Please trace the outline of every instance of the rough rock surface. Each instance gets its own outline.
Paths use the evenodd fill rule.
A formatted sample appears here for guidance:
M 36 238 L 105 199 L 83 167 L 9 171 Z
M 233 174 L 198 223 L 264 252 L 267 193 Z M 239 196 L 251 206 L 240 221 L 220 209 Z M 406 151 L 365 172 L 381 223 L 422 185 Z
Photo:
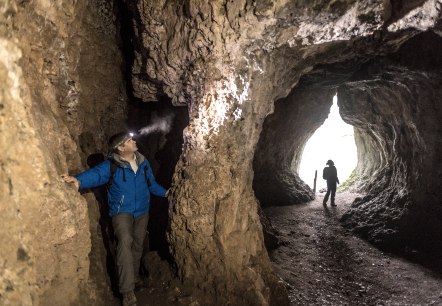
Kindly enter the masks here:
M 265 117 L 273 111 L 273 102 L 289 95 L 298 83 L 300 77 L 322 65 L 337 63 L 353 63 L 356 67 L 346 71 L 347 79 L 362 64 L 375 56 L 395 51 L 404 42 L 420 31 L 435 28 L 440 17 L 440 1 L 375 1 L 264 1 L 190 1 L 181 3 L 160 0 L 156 1 L 125 1 L 129 13 L 134 17 L 129 25 L 133 43 L 132 79 L 133 95 L 143 101 L 157 100 L 159 96 L 168 95 L 175 105 L 188 104 L 190 121 L 185 131 L 183 153 L 176 169 L 171 196 L 176 204 L 169 239 L 181 278 L 184 282 L 193 284 L 221 303 L 246 304 L 260 304 L 275 303 L 273 292 L 279 286 L 270 269 L 268 258 L 265 250 L 252 187 L 253 173 L 252 169 L 253 157 Z M 287 153 L 281 153 L 284 159 L 281 163 L 296 167 L 299 160 L 292 160 L 293 145 L 286 145 Z M 299 148 L 293 156 L 300 156 L 301 149 L 311 130 L 299 134 Z M 285 178 L 294 178 L 292 167 L 279 181 L 280 188 L 290 188 L 291 184 L 284 184 Z M 297 198 L 292 190 L 285 192 L 285 201 Z
M 89 217 L 86 201 L 76 192 L 61 180 L 60 175 L 70 171 L 75 172 L 85 167 L 87 155 L 102 150 L 105 138 L 124 121 L 124 89 L 122 85 L 121 60 L 116 37 L 117 32 L 112 5 L 105 1 L 21 1 L 9 0 L 0 2 L 0 141 L 3 151 L 0 160 L 1 195 L 0 266 L 0 305 L 51 305 L 98 304 L 109 291 L 98 249 L 91 253 L 91 232 L 92 236 L 92 247 L 102 248 L 102 243 L 96 242 L 98 217 L 93 208 Z M 89 196 L 90 204 L 96 202 Z M 89 228 L 89 218 L 93 221 Z
M 369 192 L 367 196 L 355 202 L 350 210 L 344 217 L 345 223 L 371 240 L 389 248 L 404 247 L 404 243 L 440 252 L 442 209 L 439 191 L 442 186 L 442 171 L 440 166 L 442 162 L 441 140 L 442 130 L 440 122 L 442 115 L 441 99 L 442 71 L 442 57 L 439 51 L 442 46 L 442 39 L 431 32 L 426 32 L 406 42 L 397 53 L 368 62 L 361 70 L 354 74 L 354 78 L 339 88 L 338 97 L 343 117 L 357 129 L 358 133 L 357 141 L 359 160 L 356 172 L 359 177 L 360 189 Z
M 331 106 L 334 92 L 331 88 L 317 87 L 306 88 L 299 85 L 289 96 L 276 102 L 274 113 L 266 118 L 254 157 L 254 176 L 253 189 L 262 206 L 287 205 L 306 202 L 314 199 L 313 191 L 301 180 L 297 174 L 302 155 L 303 148 L 307 141 L 324 122 Z

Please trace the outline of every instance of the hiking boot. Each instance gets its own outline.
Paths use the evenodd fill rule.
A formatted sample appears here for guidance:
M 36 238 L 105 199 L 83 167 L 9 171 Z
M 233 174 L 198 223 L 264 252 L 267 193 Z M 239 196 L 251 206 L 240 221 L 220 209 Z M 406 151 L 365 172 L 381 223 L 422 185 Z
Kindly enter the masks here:
M 139 280 L 135 283 L 135 287 L 134 291 L 137 292 L 139 292 L 145 290 L 147 287 L 145 281 L 141 280 Z
M 333 203 L 330 205 L 335 207 L 338 206 L 334 203 Z
M 122 306 L 136 306 L 137 304 L 137 300 L 135 295 L 133 291 L 128 291 L 130 292 L 123 293 L 122 296 Z

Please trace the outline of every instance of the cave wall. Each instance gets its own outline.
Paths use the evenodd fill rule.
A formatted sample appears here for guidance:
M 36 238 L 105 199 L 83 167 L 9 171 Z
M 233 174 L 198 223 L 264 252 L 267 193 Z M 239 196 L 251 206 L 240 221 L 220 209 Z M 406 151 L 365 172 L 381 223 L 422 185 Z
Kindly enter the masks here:
M 300 160 L 303 145 L 311 134 L 308 127 L 317 128 L 323 121 L 320 116 L 326 116 L 328 104 L 324 101 L 322 108 L 307 110 L 312 100 L 320 101 L 319 96 L 332 88 L 338 88 L 338 103 L 341 115 L 345 121 L 355 127 L 355 137 L 358 150 L 358 165 L 351 190 L 367 194 L 362 198 L 358 199 L 343 219 L 345 225 L 377 244 L 391 249 L 411 247 L 440 252 L 439 236 L 440 228 L 440 206 L 436 191 L 440 186 L 440 140 L 440 128 L 437 122 L 441 119 L 439 103 L 441 66 L 442 58 L 437 50 L 442 47 L 437 25 L 434 30 L 423 32 L 403 43 L 399 49 L 387 55 L 372 58 L 356 55 L 352 60 L 328 65 L 317 65 L 303 77 L 298 85 L 288 97 L 275 103 L 275 112 L 265 120 L 255 156 L 254 166 L 255 172 L 254 185 L 255 193 L 262 204 L 277 205 L 279 197 L 289 188 L 281 186 L 273 190 L 266 185 L 265 175 L 271 177 L 271 169 L 278 169 L 278 164 L 291 158 Z M 304 190 L 298 187 L 293 190 L 294 196 L 304 196 Z M 291 110 L 301 96 L 308 98 Z M 310 123 L 301 128 L 302 120 Z M 297 133 L 301 133 L 302 137 L 296 137 Z M 284 135 L 280 140 L 276 135 Z
M 4 149 L 0 163 L 1 193 L 0 266 L 0 305 L 48 305 L 99 304 L 104 303 L 109 295 L 105 269 L 101 253 L 102 243 L 99 239 L 97 220 L 99 216 L 96 202 L 92 194 L 85 195 L 88 201 L 61 180 L 60 175 L 68 172 L 73 173 L 85 168 L 88 155 L 103 149 L 107 135 L 124 124 L 125 102 L 125 93 L 121 70 L 122 60 L 118 45 L 113 4 L 107 1 L 23 1 L 8 0 L 0 2 L 0 93 L 1 103 L 0 114 L 1 144 Z
M 382 1 L 342 1 L 326 3 L 319 1 L 254 2 L 248 1 L 190 1 L 181 3 L 163 0 L 149 1 L 125 0 L 127 12 L 133 18 L 130 24 L 134 51 L 131 66 L 133 95 L 143 101 L 157 100 L 163 95 L 170 97 L 174 105 L 189 104 L 189 124 L 184 131 L 183 152 L 177 166 L 170 195 L 175 204 L 169 236 L 172 253 L 177 263 L 179 275 L 183 282 L 207 293 L 206 303 L 217 302 L 227 304 L 281 304 L 288 301 L 278 301 L 276 297 L 284 295 L 273 274 L 263 243 L 262 230 L 257 214 L 257 203 L 252 189 L 253 173 L 253 157 L 266 116 L 273 111 L 273 102 L 289 95 L 297 84 L 301 76 L 313 70 L 316 65 L 348 61 L 358 56 L 357 66 L 378 54 L 395 51 L 402 43 L 418 32 L 434 26 L 440 15 L 436 1 L 414 1 L 405 6 L 398 2 Z
M 302 155 L 303 149 L 307 141 L 313 134 L 325 121 L 332 103 L 335 90 L 328 87 L 303 86 L 299 85 L 288 97 L 275 102 L 275 111 L 266 118 L 255 153 L 253 166 L 254 174 L 253 189 L 261 205 L 266 206 L 288 205 L 307 202 L 314 199 L 313 191 L 299 177 L 297 172 Z
M 358 133 L 356 140 L 360 151 L 357 171 L 359 188 L 367 192 L 367 196 L 353 203 L 352 208 L 344 217 L 345 224 L 372 241 L 384 247 L 394 248 L 415 247 L 435 252 L 440 252 L 442 206 L 438 194 L 441 187 L 441 165 L 442 159 L 441 148 L 442 130 L 440 121 L 442 117 L 441 98 L 442 72 L 442 58 L 439 51 L 442 46 L 442 39 L 430 30 L 415 37 L 404 44 L 399 51 L 387 57 L 378 58 L 366 64 L 355 76 L 357 80 L 349 82 L 339 88 L 340 110 L 346 121 L 357 127 Z
M 126 1 L 134 16 L 141 16 L 141 20 L 134 19 L 134 40 L 146 48 L 143 53 L 136 49 L 135 57 L 145 57 L 134 62 L 132 83 L 140 84 L 140 63 L 144 63 L 142 81 L 152 84 L 156 89 L 139 91 L 140 86 L 134 86 L 134 95 L 144 101 L 149 101 L 164 93 L 171 97 L 175 105 L 189 103 L 189 125 L 184 131 L 183 153 L 176 169 L 172 194 L 175 205 L 175 213 L 171 223 L 172 230 L 169 238 L 172 253 L 179 268 L 179 275 L 185 284 L 195 289 L 200 289 L 204 295 L 203 302 L 209 304 L 266 304 L 270 299 L 286 301 L 284 289 L 273 275 L 263 241 L 263 235 L 257 212 L 257 206 L 251 186 L 251 153 L 259 132 L 249 133 L 256 123 L 253 119 L 265 116 L 257 112 L 249 97 L 249 80 L 254 76 L 258 80 L 259 76 L 256 72 L 242 71 L 232 66 L 231 62 L 238 60 L 223 49 L 226 44 L 230 46 L 237 41 L 238 34 L 228 26 L 229 22 L 224 15 L 217 13 L 224 10 L 224 5 L 219 1 L 208 3 L 198 1 L 181 4 L 160 1 L 145 3 L 134 1 Z M 228 3 L 233 13 L 238 8 L 236 3 Z M 222 23 L 227 27 L 222 33 Z M 237 149 L 240 141 L 243 149 Z M 177 53 L 177 46 L 183 46 Z M 243 119 L 242 112 L 248 114 Z M 168 67 L 163 70 L 156 67 Z

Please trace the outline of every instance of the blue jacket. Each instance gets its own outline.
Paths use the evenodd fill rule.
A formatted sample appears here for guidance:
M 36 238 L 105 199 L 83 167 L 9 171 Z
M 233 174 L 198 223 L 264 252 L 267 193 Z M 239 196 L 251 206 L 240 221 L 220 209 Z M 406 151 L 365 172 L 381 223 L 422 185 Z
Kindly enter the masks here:
M 138 217 L 149 212 L 150 204 L 150 193 L 161 197 L 165 197 L 166 190 L 156 182 L 151 168 L 149 163 L 142 154 L 135 152 L 138 166 L 137 174 L 134 172 L 129 163 L 121 159 L 118 154 L 114 154 L 110 157 L 117 166 L 113 175 L 112 183 L 108 191 L 108 197 L 109 213 L 111 217 L 121 213 L 129 213 L 136 217 Z M 106 184 L 111 180 L 111 162 L 109 159 L 96 166 L 76 176 L 80 183 L 80 189 L 84 189 L 91 188 Z M 149 182 L 145 182 L 147 177 Z

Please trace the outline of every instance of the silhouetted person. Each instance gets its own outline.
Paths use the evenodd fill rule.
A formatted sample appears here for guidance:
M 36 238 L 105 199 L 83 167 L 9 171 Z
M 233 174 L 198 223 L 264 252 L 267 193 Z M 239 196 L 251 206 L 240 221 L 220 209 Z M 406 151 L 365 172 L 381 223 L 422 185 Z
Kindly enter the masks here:
M 339 180 L 337 174 L 337 170 L 332 160 L 328 160 L 326 164 L 327 165 L 329 166 L 323 169 L 323 179 L 327 180 L 327 192 L 325 196 L 323 201 L 323 205 L 326 206 L 326 204 L 331 193 L 331 206 L 336 206 L 335 201 L 335 196 L 336 192 L 337 184 L 339 184 Z
M 166 198 L 166 189 L 157 183 L 154 177 L 149 163 L 143 155 L 138 152 L 138 148 L 130 133 L 122 132 L 112 136 L 109 141 L 109 146 L 112 151 L 108 159 L 94 167 L 75 176 L 63 175 L 65 182 L 74 184 L 78 190 L 90 188 L 108 184 L 108 197 L 109 214 L 112 219 L 113 230 L 117 241 L 116 259 L 119 279 L 119 289 L 122 296 L 123 306 L 131 306 L 137 304 L 134 289 L 144 286 L 139 274 L 140 263 L 149 216 L 150 202 L 150 194 Z

